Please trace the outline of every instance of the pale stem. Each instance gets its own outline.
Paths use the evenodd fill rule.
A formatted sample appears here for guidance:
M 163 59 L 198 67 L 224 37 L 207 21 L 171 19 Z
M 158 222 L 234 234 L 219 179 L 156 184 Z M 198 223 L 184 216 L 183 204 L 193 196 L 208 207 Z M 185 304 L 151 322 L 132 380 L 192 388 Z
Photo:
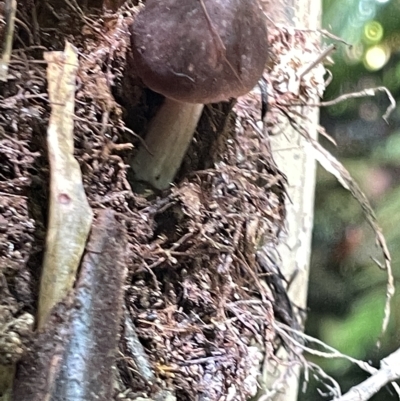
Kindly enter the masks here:
M 163 104 L 158 112 L 151 122 L 145 140 L 147 147 L 142 146 L 130 165 L 135 173 L 136 180 L 146 182 L 158 189 L 166 189 L 174 179 L 177 172 L 182 162 L 193 136 L 204 106 L 203 104 L 192 104 L 179 102 L 166 98 Z

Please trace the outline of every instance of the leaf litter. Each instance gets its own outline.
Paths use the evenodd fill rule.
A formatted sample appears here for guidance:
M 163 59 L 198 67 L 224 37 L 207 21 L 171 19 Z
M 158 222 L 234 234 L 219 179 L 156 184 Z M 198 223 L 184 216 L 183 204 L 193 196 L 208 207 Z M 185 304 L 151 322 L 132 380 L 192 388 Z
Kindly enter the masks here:
M 260 94 L 252 93 L 236 101 L 206 106 L 196 134 L 172 189 L 161 193 L 132 191 L 128 164 L 160 102 L 160 97 L 141 86 L 135 75 L 126 73 L 130 61 L 128 27 L 141 7 L 128 2 L 112 15 L 92 10 L 83 12 L 71 2 L 43 0 L 41 9 L 32 2 L 16 14 L 23 23 L 16 27 L 16 44 L 11 57 L 7 82 L 0 89 L 0 233 L 4 238 L 0 255 L 1 295 L 5 329 L 0 338 L 0 359 L 3 364 L 17 361 L 30 344 L 29 335 L 37 308 L 38 287 L 47 223 L 49 168 L 45 141 L 50 112 L 46 86 L 46 65 L 43 61 L 43 50 L 63 49 L 66 38 L 79 49 L 80 60 L 75 99 L 74 154 L 81 167 L 86 195 L 96 215 L 101 208 L 113 208 L 127 233 L 127 256 L 128 276 L 125 286 L 125 311 L 121 331 L 115 388 L 115 399 L 139 399 L 144 396 L 156 399 L 201 400 L 245 400 L 258 391 L 257 379 L 261 368 L 277 358 L 273 354 L 286 340 L 276 332 L 275 318 L 297 330 L 300 323 L 299 313 L 286 296 L 286 281 L 281 277 L 273 255 L 284 225 L 285 178 L 276 167 L 271 153 L 268 135 L 262 124 Z M 269 133 L 290 112 L 290 104 L 322 94 L 324 82 L 318 80 L 319 74 L 306 74 L 289 94 L 280 90 L 283 80 L 297 81 L 293 70 L 300 68 L 303 54 L 289 54 L 306 45 L 307 33 L 274 27 L 269 31 L 272 57 L 268 70 L 270 105 L 267 121 Z M 1 344 L 15 332 L 18 341 L 8 341 L 19 346 L 11 349 Z M 17 331 L 15 323 L 22 320 L 24 328 Z M 30 46 L 19 46 L 24 41 Z

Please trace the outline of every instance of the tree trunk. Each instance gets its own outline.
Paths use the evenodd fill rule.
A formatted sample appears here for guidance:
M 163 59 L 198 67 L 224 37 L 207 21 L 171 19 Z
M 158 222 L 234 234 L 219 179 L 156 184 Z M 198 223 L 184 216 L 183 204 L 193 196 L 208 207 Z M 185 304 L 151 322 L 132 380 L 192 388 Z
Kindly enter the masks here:
M 288 181 L 287 189 L 288 197 L 286 201 L 286 230 L 278 248 L 281 258 L 281 271 L 291 284 L 288 293 L 293 304 L 302 309 L 306 310 L 310 254 L 313 222 L 316 162 L 306 151 L 307 140 L 289 126 L 285 126 L 283 130 L 284 134 L 271 137 L 273 154 L 279 168 L 286 176 Z M 272 11 L 271 17 L 275 23 L 290 27 L 303 28 L 314 30 L 320 28 L 321 10 L 321 2 L 309 0 L 282 0 L 276 3 L 264 2 L 263 6 Z M 286 380 L 284 389 L 274 399 L 278 401 L 296 401 L 298 392 L 300 368 L 296 366 Z M 308 117 L 307 133 L 313 138 L 317 138 L 317 126 L 319 118 L 319 108 L 300 108 L 299 113 Z M 279 373 L 276 372 L 266 379 L 270 389 Z M 285 353 L 283 349 L 280 357 L 285 358 Z M 315 58 L 319 57 L 316 53 Z

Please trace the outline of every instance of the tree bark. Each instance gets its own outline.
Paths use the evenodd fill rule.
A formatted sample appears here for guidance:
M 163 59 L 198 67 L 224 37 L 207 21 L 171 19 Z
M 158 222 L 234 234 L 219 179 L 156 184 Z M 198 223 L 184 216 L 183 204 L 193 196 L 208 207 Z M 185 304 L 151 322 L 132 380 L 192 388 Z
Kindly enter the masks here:
M 289 291 L 289 295 L 293 304 L 302 309 L 306 308 L 313 221 L 316 163 L 314 159 L 306 151 L 306 140 L 292 128 L 284 127 L 284 134 L 271 137 L 273 154 L 279 168 L 287 177 L 288 182 L 287 189 L 288 197 L 286 201 L 286 230 L 278 248 L 281 258 L 281 271 L 289 281 L 293 278 Z M 276 24 L 282 24 L 289 27 L 305 28 L 314 30 L 320 28 L 321 12 L 321 2 L 310 0 L 282 0 L 276 3 L 269 1 L 263 1 L 263 6 Z M 274 401 L 295 401 L 298 395 L 300 368 L 297 366 L 291 370 L 286 378 L 284 389 L 275 396 Z M 308 121 L 307 133 L 313 138 L 317 138 L 317 126 L 319 118 L 319 109 L 315 108 L 302 109 L 298 111 L 307 117 Z M 269 388 L 273 387 L 274 380 L 279 376 L 279 372 L 275 372 L 265 379 Z M 288 357 L 282 348 L 281 358 Z

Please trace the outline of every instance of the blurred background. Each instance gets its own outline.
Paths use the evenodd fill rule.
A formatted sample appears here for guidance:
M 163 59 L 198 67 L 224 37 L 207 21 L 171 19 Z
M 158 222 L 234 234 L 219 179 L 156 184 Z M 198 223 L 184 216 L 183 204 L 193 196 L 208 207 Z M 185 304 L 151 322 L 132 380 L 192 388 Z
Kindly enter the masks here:
M 393 268 L 398 291 L 392 304 L 391 321 L 388 330 L 382 339 L 380 349 L 376 345 L 380 335 L 386 292 L 387 273 L 379 269 L 370 257 L 382 259 L 374 241 L 374 235 L 364 220 L 360 206 L 337 182 L 335 178 L 319 168 L 315 208 L 315 218 L 306 332 L 320 339 L 350 356 L 367 361 L 378 367 L 379 361 L 400 346 L 400 116 L 400 0 L 323 0 L 323 27 L 353 45 L 350 49 L 341 43 L 333 56 L 334 64 L 326 67 L 332 72 L 333 79 L 326 92 L 324 100 L 330 100 L 340 95 L 373 87 L 386 86 L 399 104 L 389 118 L 389 125 L 382 118 L 390 103 L 386 94 L 380 91 L 375 97 L 347 100 L 336 105 L 321 109 L 321 123 L 337 142 L 336 148 L 322 138 L 321 142 L 343 163 L 360 185 L 374 207 L 393 258 Z M 344 392 L 367 377 L 360 369 L 343 360 L 324 360 L 308 356 L 309 360 L 317 362 L 329 374 L 339 382 Z M 326 389 L 311 376 L 306 392 L 299 396 L 302 401 L 323 400 Z M 385 401 L 398 399 L 390 388 L 385 388 L 372 399 Z

